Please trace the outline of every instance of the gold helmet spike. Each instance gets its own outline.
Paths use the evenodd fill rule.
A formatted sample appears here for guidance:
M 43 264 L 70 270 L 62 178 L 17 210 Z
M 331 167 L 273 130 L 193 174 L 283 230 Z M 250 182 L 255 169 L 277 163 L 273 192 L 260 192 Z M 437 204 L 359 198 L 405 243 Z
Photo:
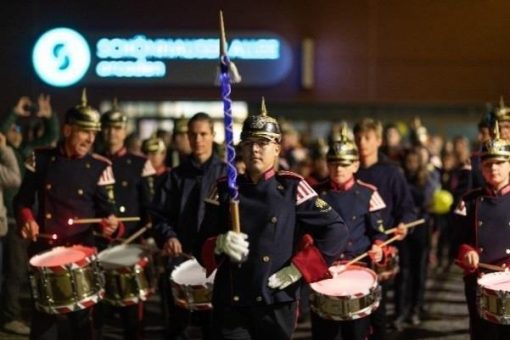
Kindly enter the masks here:
M 345 140 L 349 139 L 349 134 L 348 127 L 346 122 L 342 122 L 340 130 L 340 136 L 341 140 Z
M 336 137 L 334 131 L 329 145 L 329 149 L 327 153 L 327 162 L 332 163 L 336 163 L 345 165 L 349 165 L 359 160 L 358 150 L 355 144 L 349 136 L 349 132 L 348 127 L 346 121 L 341 124 L 340 130 L 336 132 Z
M 118 98 L 116 97 L 114 97 L 112 101 L 112 110 L 113 110 L 117 111 L 119 108 L 118 102 Z
M 265 102 L 265 100 L 264 95 L 261 100 L 261 106 L 260 115 L 263 116 L 267 116 L 268 114 Z
M 65 123 L 68 124 L 77 126 L 83 129 L 88 130 L 99 131 L 101 127 L 100 120 L 100 115 L 98 111 L 94 108 L 88 105 L 86 91 L 85 87 L 82 91 L 81 100 L 80 104 L 68 110 L 65 115 Z
M 87 105 L 87 95 L 86 88 L 83 88 L 81 98 L 81 105 L 84 107 L 88 106 Z
M 503 96 L 500 97 L 499 107 L 497 107 L 495 111 L 497 121 L 510 121 L 510 107 L 505 106 L 505 102 L 504 101 Z
M 245 140 L 250 137 L 259 137 L 279 142 L 281 141 L 281 135 L 282 131 L 280 125 L 276 119 L 272 117 L 268 114 L 265 102 L 265 98 L 262 97 L 260 110 L 259 114 L 249 114 L 243 124 L 241 135 L 241 141 Z
M 494 159 L 506 161 L 510 161 L 510 145 L 507 141 L 500 138 L 499 125 L 498 121 L 495 122 L 494 132 L 495 136 L 494 138 L 483 143 L 481 150 L 481 154 L 480 154 L 482 161 L 488 159 Z

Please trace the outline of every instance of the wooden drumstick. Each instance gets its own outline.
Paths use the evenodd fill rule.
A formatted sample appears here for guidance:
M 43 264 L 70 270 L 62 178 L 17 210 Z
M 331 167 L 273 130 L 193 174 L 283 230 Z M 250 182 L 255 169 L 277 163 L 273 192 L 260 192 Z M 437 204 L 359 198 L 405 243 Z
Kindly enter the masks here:
M 144 233 L 144 232 L 152 227 L 152 223 L 150 222 L 148 223 L 133 234 L 128 238 L 124 240 L 121 244 L 124 245 L 126 245 L 130 243 Z
M 38 238 L 52 240 L 57 240 L 58 237 L 57 234 L 52 234 L 42 233 L 38 233 L 36 237 Z
M 367 256 L 369 256 L 368 255 L 370 251 L 368 251 L 360 255 L 346 263 L 342 269 L 341 268 L 340 272 L 344 270 L 349 266 L 361 260 Z M 381 247 L 381 248 L 399 239 L 401 235 L 397 235 L 387 240 L 378 246 Z
M 419 225 L 423 224 L 426 222 L 425 219 L 420 219 L 403 225 L 404 228 L 410 228 Z M 398 227 L 394 227 L 389 229 L 384 232 L 385 234 L 389 234 L 393 233 L 397 231 Z
M 79 224 L 99 223 L 104 219 L 102 218 L 78 218 L 74 219 L 70 218 L 68 221 L 68 225 Z M 141 220 L 141 218 L 139 217 L 117 217 L 117 220 L 121 222 L 136 222 Z
M 483 263 L 479 263 L 478 266 L 479 267 L 485 269 L 496 271 L 500 271 L 504 272 L 510 270 L 506 267 L 495 265 Z
M 478 268 L 480 268 L 495 271 L 504 272 L 509 271 L 509 268 L 507 267 L 500 266 L 491 264 L 483 263 L 479 263 L 478 266 Z M 461 261 L 457 260 L 455 260 L 455 263 L 458 265 L 463 266 L 463 264 Z

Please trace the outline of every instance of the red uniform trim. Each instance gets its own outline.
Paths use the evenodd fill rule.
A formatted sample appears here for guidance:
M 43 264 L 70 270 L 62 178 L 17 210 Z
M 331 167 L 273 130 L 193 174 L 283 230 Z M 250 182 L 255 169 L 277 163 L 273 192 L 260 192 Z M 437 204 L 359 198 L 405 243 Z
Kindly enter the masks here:
M 120 220 L 118 226 L 116 230 L 112 235 L 113 238 L 119 238 L 123 236 L 125 232 L 125 226 L 123 222 L 121 221 Z
M 312 237 L 308 234 L 305 234 L 301 240 L 296 252 L 292 258 L 292 262 L 302 275 L 305 282 L 310 283 L 330 278 L 332 277 L 328 269 L 328 265 L 318 249 L 314 246 Z
M 464 259 L 466 254 L 471 251 L 476 251 L 476 249 L 471 246 L 467 244 L 462 244 L 461 246 L 460 244 L 457 260 L 457 264 L 464 270 L 466 274 L 468 273 L 472 273 L 476 271 L 476 268 L 469 267 L 464 264 Z
M 205 267 L 206 271 L 206 277 L 209 277 L 218 266 L 219 264 L 216 260 L 216 256 L 214 251 L 216 246 L 216 241 L 217 237 L 212 237 L 207 239 L 202 248 L 202 252 L 201 254 L 203 263 Z
M 377 187 L 375 185 L 364 182 L 358 179 L 357 181 L 358 183 L 359 184 L 363 186 L 367 187 L 374 191 L 378 191 Z
M 108 165 L 112 165 L 112 162 L 107 158 L 103 156 L 96 153 L 92 153 L 91 155 L 94 159 L 102 161 L 108 164 Z
M 30 208 L 22 208 L 20 212 L 20 218 L 22 223 L 30 222 L 31 221 L 35 221 L 35 219 L 33 216 L 33 214 Z
M 342 184 L 339 184 L 332 180 L 330 180 L 332 190 L 337 191 L 346 191 L 352 188 L 356 182 L 353 176 L 348 181 Z

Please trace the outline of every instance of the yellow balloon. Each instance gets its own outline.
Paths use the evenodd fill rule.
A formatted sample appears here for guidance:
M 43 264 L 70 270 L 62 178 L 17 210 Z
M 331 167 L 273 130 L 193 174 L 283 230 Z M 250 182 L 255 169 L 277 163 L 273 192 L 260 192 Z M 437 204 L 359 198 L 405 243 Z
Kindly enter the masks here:
M 445 214 L 449 212 L 454 200 L 452 195 L 449 191 L 441 189 L 435 191 L 432 198 L 432 202 L 431 211 L 436 214 Z

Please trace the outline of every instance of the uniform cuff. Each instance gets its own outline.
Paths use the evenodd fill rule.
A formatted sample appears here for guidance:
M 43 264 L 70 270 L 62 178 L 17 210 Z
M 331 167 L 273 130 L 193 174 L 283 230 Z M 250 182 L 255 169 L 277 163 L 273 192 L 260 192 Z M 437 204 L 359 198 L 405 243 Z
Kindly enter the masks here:
M 31 210 L 32 209 L 26 208 L 22 208 L 20 212 L 20 218 L 22 223 L 31 222 L 31 221 L 35 221 L 35 219 Z
M 465 256 L 465 255 L 471 251 L 475 251 L 476 253 L 476 249 L 466 244 L 461 244 L 463 245 L 460 245 L 457 259 L 457 263 L 465 272 L 465 274 L 472 273 L 476 271 L 476 268 L 470 267 L 471 266 L 466 266 L 464 262 Z
M 206 270 L 206 277 L 209 277 L 213 272 L 220 264 L 216 261 L 216 256 L 215 252 L 216 242 L 217 237 L 212 237 L 207 239 L 204 244 L 202 248 L 201 257 L 202 255 L 202 261 Z
M 305 282 L 310 283 L 330 278 L 332 277 L 328 269 L 328 266 L 319 249 L 314 246 L 312 237 L 306 233 L 302 238 L 297 251 L 292 258 L 292 262 L 302 275 Z
M 121 221 L 120 220 L 117 228 L 113 234 L 112 233 L 112 238 L 116 239 L 122 237 L 124 235 L 125 231 L 125 226 L 123 222 Z

